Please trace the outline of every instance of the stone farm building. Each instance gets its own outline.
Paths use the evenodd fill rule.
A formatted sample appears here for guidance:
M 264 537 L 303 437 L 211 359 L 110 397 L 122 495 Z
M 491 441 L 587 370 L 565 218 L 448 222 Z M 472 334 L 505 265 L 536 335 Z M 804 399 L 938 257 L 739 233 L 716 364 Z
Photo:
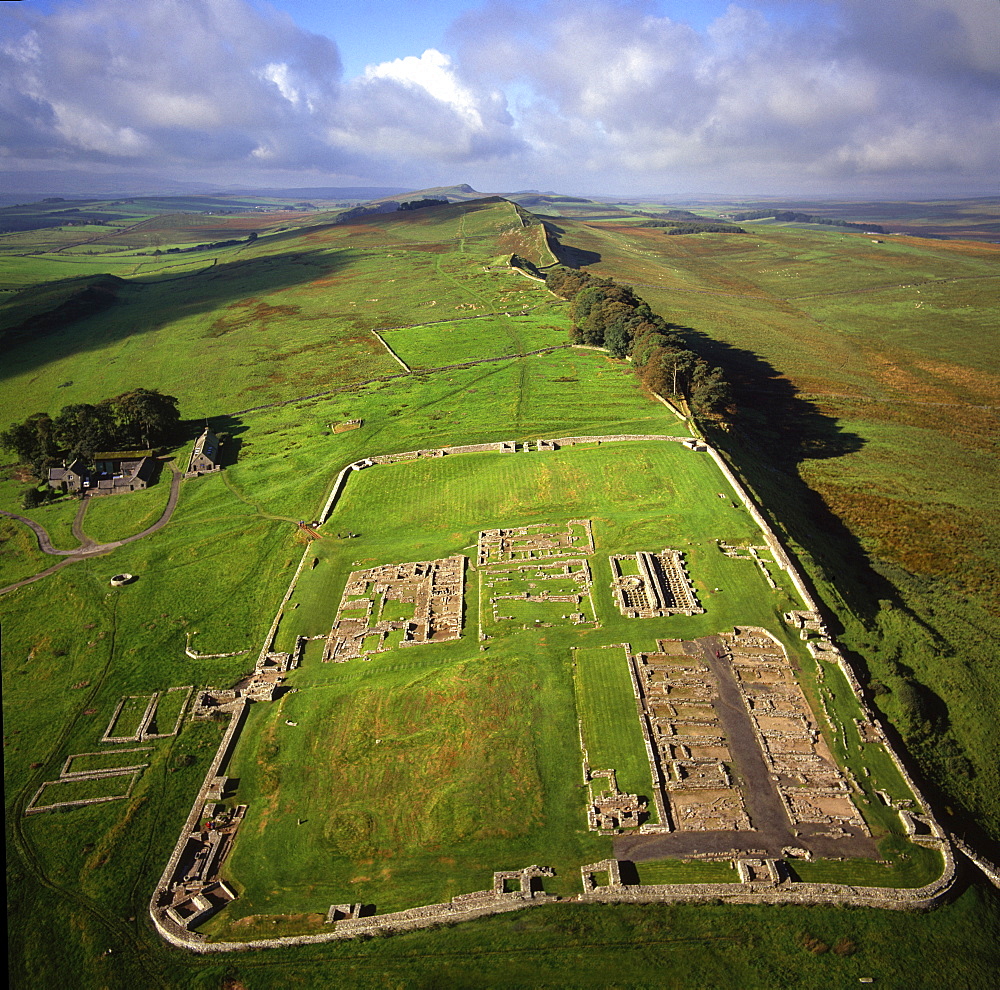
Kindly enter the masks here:
M 186 476 L 199 476 L 203 474 L 221 470 L 220 453 L 220 443 L 218 438 L 207 426 L 195 443 L 189 464 Z
M 100 452 L 93 456 L 93 467 L 81 458 L 77 458 L 62 467 L 49 468 L 48 481 L 50 487 L 70 493 L 85 493 L 93 495 L 113 494 L 144 489 L 152 483 L 157 464 L 150 450 L 137 451 Z

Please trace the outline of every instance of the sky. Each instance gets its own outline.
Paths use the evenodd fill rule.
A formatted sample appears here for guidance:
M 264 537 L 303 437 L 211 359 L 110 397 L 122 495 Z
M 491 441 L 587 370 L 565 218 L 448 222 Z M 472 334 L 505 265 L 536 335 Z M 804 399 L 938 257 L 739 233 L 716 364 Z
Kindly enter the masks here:
M 895 199 L 994 195 L 1000 190 L 1000 0 L 359 0 L 0 0 L 0 188 L 75 191 L 127 181 L 151 189 L 171 181 L 235 187 L 391 186 L 418 189 L 465 182 L 487 193 L 534 189 L 607 196 L 797 196 Z

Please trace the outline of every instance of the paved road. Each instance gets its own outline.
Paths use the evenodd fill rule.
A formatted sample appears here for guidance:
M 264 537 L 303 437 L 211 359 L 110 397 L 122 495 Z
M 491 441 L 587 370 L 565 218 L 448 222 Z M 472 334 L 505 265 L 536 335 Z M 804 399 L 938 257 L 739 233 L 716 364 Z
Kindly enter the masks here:
M 60 550 L 53 547 L 47 531 L 39 523 L 18 514 L 0 510 L 0 514 L 23 523 L 35 532 L 40 550 L 46 554 L 63 557 L 67 559 L 31 577 L 0 589 L 0 595 L 19 588 L 49 575 L 68 563 L 102 554 L 155 533 L 168 523 L 177 505 L 182 474 L 171 465 L 172 479 L 167 504 L 160 518 L 148 528 L 135 535 L 103 544 L 96 544 L 82 532 L 82 520 L 88 501 L 83 502 L 74 520 L 73 527 L 74 535 L 81 540 L 81 545 L 73 550 Z

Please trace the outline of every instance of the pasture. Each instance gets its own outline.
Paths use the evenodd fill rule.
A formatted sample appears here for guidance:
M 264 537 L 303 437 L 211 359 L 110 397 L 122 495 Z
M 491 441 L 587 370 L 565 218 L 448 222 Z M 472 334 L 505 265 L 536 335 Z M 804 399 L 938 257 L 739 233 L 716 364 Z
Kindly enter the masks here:
M 523 229 L 512 205 L 504 204 L 488 209 L 441 208 L 410 223 L 391 214 L 369 218 L 367 225 L 317 225 L 304 234 L 278 233 L 219 251 L 154 259 L 117 260 L 109 269 L 106 256 L 81 260 L 46 255 L 3 263 L 17 287 L 109 271 L 124 278 L 100 312 L 83 312 L 43 334 L 21 335 L 4 365 L 0 423 L 16 417 L 16 397 L 29 387 L 40 411 L 55 413 L 66 404 L 95 401 L 156 380 L 158 389 L 182 399 L 182 415 L 197 418 L 310 394 L 401 371 L 370 330 L 481 313 L 518 312 L 541 303 L 552 309 L 554 300 L 544 287 L 509 270 L 500 240 Z M 14 296 L 0 304 L 0 329 L 17 328 L 73 298 L 88 284 L 85 278 L 77 283 L 44 286 L 26 299 Z M 539 343 L 530 329 L 510 353 L 549 345 L 559 335 L 542 330 Z M 467 347 L 455 358 L 443 348 L 417 364 L 450 363 L 471 359 Z
M 557 339 L 565 308 L 539 285 L 503 267 L 511 251 L 547 265 L 542 243 L 507 204 L 475 204 L 337 227 L 300 217 L 244 246 L 155 258 L 147 244 L 77 245 L 53 231 L 47 253 L 26 256 L 23 242 L 0 260 L 1 288 L 0 321 L 6 329 L 55 310 L 102 272 L 124 279 L 112 307 L 19 342 L 4 361 L 0 427 L 33 411 L 98 400 L 137 384 L 177 395 L 193 436 L 205 422 L 233 434 L 223 474 L 184 482 L 173 522 L 156 535 L 62 570 L 2 598 L 11 970 L 21 980 L 107 987 L 328 984 L 332 964 L 359 986 L 477 977 L 480 983 L 642 984 L 666 969 L 694 985 L 825 986 L 866 975 L 901 985 L 947 956 L 956 982 L 986 987 L 997 965 L 998 900 L 980 884 L 925 918 L 833 909 L 558 905 L 451 929 L 356 944 L 202 960 L 168 951 L 145 925 L 146 900 L 218 742 L 218 723 L 186 723 L 178 737 L 159 741 L 130 799 L 23 819 L 24 801 L 72 755 L 92 751 L 120 698 L 187 684 L 228 686 L 248 670 L 304 547 L 295 522 L 315 518 L 338 470 L 358 457 L 452 443 L 604 433 L 674 433 L 683 425 L 639 389 L 627 364 L 579 349 L 437 372 L 448 354 L 509 353 L 495 339 L 393 330 L 417 372 L 405 375 L 370 329 L 509 310 L 525 351 Z M 657 635 L 694 636 L 753 617 L 771 629 L 794 596 L 781 578 L 774 593 L 753 563 L 724 558 L 712 541 L 754 538 L 748 515 L 721 499 L 699 455 L 633 449 L 636 468 L 626 485 L 610 448 L 502 457 L 479 471 L 449 457 L 435 463 L 458 510 L 452 522 L 423 464 L 379 468 L 350 479 L 346 498 L 312 549 L 321 562 L 298 587 L 278 640 L 325 632 L 354 559 L 427 559 L 407 543 L 470 554 L 482 516 L 537 522 L 550 508 L 595 519 L 594 597 L 602 628 L 511 629 L 482 653 L 475 640 L 397 650 L 368 663 L 323 666 L 313 642 L 284 708 L 256 706 L 240 784 L 271 817 L 253 857 L 236 846 L 244 897 L 212 924 L 217 933 L 238 918 L 234 935 L 315 929 L 315 906 L 358 896 L 385 908 L 487 886 L 492 869 L 546 859 L 559 867 L 556 892 L 574 893 L 576 867 L 605 856 L 609 841 L 584 832 L 572 655 L 626 639 L 650 649 Z M 916 761 L 963 827 L 996 832 L 994 712 L 999 691 L 988 646 L 998 633 L 991 576 L 998 533 L 991 330 L 995 247 L 900 238 L 885 246 L 835 230 L 756 227 L 750 235 L 673 236 L 565 218 L 563 242 L 588 252 L 592 271 L 635 283 L 639 293 L 735 377 L 740 405 L 736 430 L 716 436 L 791 542 Z M 658 548 L 682 542 L 706 615 L 627 622 L 614 609 L 606 555 L 619 549 Z M 855 737 L 850 687 L 796 652 L 813 707 L 826 705 L 847 731 L 831 745 L 859 777 L 865 767 L 894 795 L 901 785 L 884 753 Z M 88 536 L 137 533 L 166 497 L 167 477 L 134 504 L 110 499 L 83 523 Z M 4 584 L 51 566 L 23 525 L 0 518 Z M 934 865 L 904 858 L 877 797 L 865 809 L 896 883 L 917 883 Z M 328 714 L 323 786 L 313 793 L 283 759 L 314 758 L 307 735 L 284 723 Z M 490 772 L 541 785 L 537 801 L 492 787 L 480 794 L 468 774 L 446 783 L 459 751 Z M 343 817 L 360 828 L 371 864 L 342 856 L 328 815 L 331 787 L 344 797 Z M 26 512 L 47 527 L 57 547 L 73 547 L 74 499 Z M 173 221 L 144 229 L 169 246 L 204 242 L 208 225 Z M 371 823 L 364 809 L 401 789 L 423 787 L 424 802 Z M 707 877 L 705 864 L 641 864 L 644 883 Z M 0 507 L 17 512 L 25 483 L 8 463 L 0 481 Z M 817 863 L 830 879 L 865 878 L 874 865 Z M 434 772 L 425 782 L 402 755 L 409 740 Z M 425 847 L 429 827 L 445 833 L 460 854 Z M 184 643 L 205 654 L 247 650 L 235 658 L 190 660 Z M 232 238 L 245 236 L 247 219 L 215 220 Z M 108 577 L 126 569 L 139 580 L 113 592 Z M 395 498 L 375 482 L 409 473 Z M 474 728 L 498 732 L 500 753 L 483 745 Z M 283 811 L 272 772 L 301 812 Z M 335 435 L 331 425 L 356 417 L 363 427 Z M 855 949 L 815 955 L 812 940 Z M 694 485 L 709 495 L 691 504 L 679 495 Z M 513 710 L 532 711 L 536 730 L 517 722 Z M 326 859 L 295 838 L 311 833 Z M 434 720 L 432 696 L 452 717 Z M 363 535 L 339 542 L 337 525 Z M 399 839 L 406 856 L 385 854 Z
M 277 648 L 290 650 L 298 636 L 324 637 L 332 623 L 350 571 L 392 563 L 474 553 L 479 530 L 549 523 L 558 531 L 568 518 L 592 518 L 596 552 L 590 557 L 598 622 L 573 625 L 531 610 L 507 623 L 491 620 L 489 584 L 510 562 L 469 571 L 461 640 L 400 648 L 345 663 L 320 664 L 318 649 L 307 650 L 304 666 L 288 675 L 292 692 L 250 718 L 229 771 L 239 782 L 232 800 L 251 806 L 228 868 L 241 898 L 206 927 L 213 937 L 245 937 L 270 930 L 278 915 L 300 919 L 291 930 L 316 930 L 328 903 L 373 902 L 380 912 L 435 902 L 488 885 L 492 871 L 538 862 L 556 867 L 558 875 L 545 889 L 572 894 L 581 864 L 610 855 L 610 840 L 586 833 L 578 722 L 594 769 L 616 768 L 621 789 L 650 797 L 650 772 L 621 641 L 652 650 L 658 637 L 696 637 L 744 623 L 774 629 L 802 662 L 801 646 L 784 632 L 780 613 L 799 606 L 789 588 L 770 589 L 756 563 L 724 556 L 715 543 L 720 532 L 732 543 L 760 537 L 746 511 L 717 496 L 724 482 L 710 458 L 672 442 L 626 442 L 568 448 L 555 452 L 461 454 L 374 467 L 351 475 L 320 540 L 313 544 L 278 629 Z M 611 599 L 609 553 L 682 544 L 705 615 L 626 620 Z M 850 721 L 859 714 L 849 688 L 830 679 L 825 691 L 840 698 L 838 714 Z M 909 794 L 900 779 L 877 772 L 866 785 Z M 875 816 L 874 824 L 899 832 L 890 815 Z

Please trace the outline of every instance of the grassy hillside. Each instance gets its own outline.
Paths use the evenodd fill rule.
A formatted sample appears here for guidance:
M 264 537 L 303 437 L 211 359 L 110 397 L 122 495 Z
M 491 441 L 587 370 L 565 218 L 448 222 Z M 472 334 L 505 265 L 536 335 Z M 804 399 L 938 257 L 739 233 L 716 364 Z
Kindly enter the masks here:
M 513 252 L 543 267 L 552 262 L 539 227 L 506 202 L 471 202 L 341 225 L 300 215 L 260 226 L 257 241 L 214 251 L 153 257 L 146 241 L 0 258 L 0 287 L 0 318 L 0 328 L 16 331 L 1 370 L 0 429 L 33 411 L 98 400 L 140 385 L 176 395 L 194 435 L 206 419 L 232 435 L 223 474 L 184 482 L 175 518 L 156 535 L 78 563 L 1 597 L 11 970 L 17 985 L 209 987 L 329 986 L 331 965 L 357 985 L 650 985 L 666 973 L 685 986 L 824 986 L 870 976 L 887 986 L 930 986 L 944 956 L 957 986 L 988 987 L 999 963 L 1000 898 L 970 876 L 955 902 L 921 918 L 865 910 L 558 906 L 438 931 L 315 949 L 204 959 L 168 951 L 148 926 L 146 902 L 220 736 L 209 722 L 152 744 L 148 766 L 129 800 L 24 818 L 25 803 L 74 754 L 93 751 L 119 700 L 179 685 L 230 685 L 250 667 L 304 547 L 297 520 L 315 518 L 339 469 L 361 456 L 453 443 L 594 433 L 673 433 L 681 424 L 639 388 L 628 366 L 594 351 L 562 350 L 451 369 L 444 365 L 521 354 L 565 341 L 566 306 L 505 264 Z M 995 491 L 997 358 L 984 342 L 995 329 L 996 247 L 895 237 L 882 246 L 849 232 L 756 226 L 748 235 L 688 235 L 561 217 L 558 237 L 592 271 L 626 281 L 737 380 L 740 410 L 732 430 L 715 437 L 793 543 L 873 688 L 960 830 L 1000 836 L 1000 805 L 991 781 L 1000 755 L 991 725 L 1000 701 L 992 644 L 1000 633 L 994 582 L 1000 515 Z M 421 737 L 427 780 L 408 770 L 323 778 L 350 814 L 404 786 L 439 794 L 452 839 L 470 834 L 460 813 L 475 797 L 496 831 L 518 832 L 508 802 L 514 787 L 547 780 L 553 803 L 527 809 L 529 822 L 566 813 L 566 717 L 576 705 L 563 643 L 553 632 L 536 659 L 539 690 L 521 663 L 529 644 L 483 658 L 489 678 L 472 677 L 469 658 L 441 645 L 447 663 L 388 671 L 361 664 L 340 684 L 316 663 L 297 672 L 318 685 L 252 714 L 258 748 L 277 741 L 293 764 L 315 758 L 313 739 L 284 726 L 308 700 L 332 729 L 324 744 L 357 769 L 371 740 Z M 516 466 L 467 472 L 461 457 L 361 473 L 335 522 L 363 534 L 312 572 L 279 635 L 289 638 L 338 593 L 352 561 L 384 554 L 412 536 L 428 552 L 462 552 L 492 505 L 506 505 L 494 518 L 532 521 L 546 498 L 589 516 L 586 478 L 605 486 L 601 550 L 638 539 L 690 538 L 683 516 L 650 518 L 649 508 L 685 488 L 684 467 L 645 453 L 627 491 L 603 473 L 609 451 L 578 451 L 579 461 L 517 456 Z M 324 891 L 354 878 L 382 906 L 389 904 L 378 876 L 343 858 L 330 831 L 331 877 L 307 854 L 279 857 L 317 798 L 300 786 L 294 807 L 272 809 L 278 829 L 233 854 L 247 894 L 236 913 L 247 932 L 264 923 L 278 894 L 306 916 Z M 88 507 L 82 530 L 97 540 L 141 531 L 165 502 L 166 479 L 153 489 Z M 417 817 L 403 815 L 369 836 L 372 857 L 403 841 L 414 858 L 377 864 L 398 871 L 400 904 L 419 885 L 418 870 L 449 852 L 429 848 Z M 729 560 L 696 540 L 688 549 L 718 621 L 735 621 L 747 609 Z M 0 518 L 4 585 L 52 566 L 23 525 Z M 247 236 L 244 218 L 147 221 L 165 246 Z M 441 872 L 441 894 L 482 886 L 497 846 L 524 838 L 483 834 L 470 854 Z M 449 777 L 455 751 L 503 761 L 512 791 L 479 794 L 471 777 Z M 72 547 L 76 504 L 68 499 L 31 512 L 60 547 Z M 684 509 L 707 534 L 727 512 L 738 540 L 747 517 L 720 501 Z M 262 748 L 241 755 L 245 785 L 267 798 L 269 754 Z M 0 485 L 0 507 L 17 513 L 25 480 L 7 463 Z M 471 709 L 503 739 L 495 756 L 461 723 Z M 88 312 L 79 295 L 102 275 L 116 275 L 105 307 Z M 540 736 L 511 716 L 512 701 L 538 696 Z M 596 854 L 598 840 L 583 835 L 553 856 Z M 107 580 L 121 570 L 138 575 L 136 583 L 112 593 Z M 235 658 L 190 660 L 186 643 L 203 653 L 248 652 Z M 382 488 L 364 479 L 399 469 L 400 484 Z M 686 634 L 705 632 L 706 617 L 681 618 Z M 598 609 L 610 615 L 610 590 L 595 587 Z M 856 774 L 867 757 L 849 737 Z M 363 419 L 361 429 L 334 432 L 347 419 Z M 372 329 L 414 370 L 406 373 Z M 606 641 L 624 638 L 611 621 Z
M 512 204 L 425 209 L 412 216 L 387 214 L 349 225 L 317 225 L 306 235 L 277 234 L 214 254 L 177 256 L 180 272 L 165 271 L 162 262 L 140 262 L 101 299 L 101 307 L 85 305 L 93 279 L 45 284 L 24 294 L 12 294 L 0 307 L 0 330 L 12 335 L 14 345 L 4 364 L 0 422 L 13 421 L 28 390 L 38 408 L 53 413 L 71 403 L 97 400 L 155 380 L 159 389 L 180 398 L 182 416 L 197 418 L 292 398 L 398 372 L 400 367 L 370 330 L 490 314 L 531 312 L 537 323 L 521 324 L 513 352 L 552 345 L 543 316 L 554 306 L 550 295 L 505 265 L 515 251 L 541 264 L 549 263 L 539 227 L 526 229 Z M 432 363 L 443 364 L 490 356 L 458 345 L 451 354 L 443 331 L 442 344 Z
M 778 525 L 787 531 L 843 627 L 844 642 L 868 668 L 875 700 L 893 718 L 926 774 L 954 809 L 967 808 L 958 828 L 982 828 L 1000 837 L 1000 805 L 990 779 L 1000 756 L 987 712 L 1000 709 L 1000 680 L 994 676 L 990 645 L 1000 633 L 1000 610 L 995 592 L 1000 545 L 1000 501 L 996 490 L 999 362 L 989 343 L 995 332 L 1000 249 L 994 245 L 896 238 L 877 244 L 860 233 L 778 227 L 755 228 L 750 234 L 670 237 L 653 230 L 561 220 L 563 240 L 597 258 L 590 270 L 628 281 L 701 350 L 723 366 L 737 385 L 739 412 L 732 430 L 719 439 Z

